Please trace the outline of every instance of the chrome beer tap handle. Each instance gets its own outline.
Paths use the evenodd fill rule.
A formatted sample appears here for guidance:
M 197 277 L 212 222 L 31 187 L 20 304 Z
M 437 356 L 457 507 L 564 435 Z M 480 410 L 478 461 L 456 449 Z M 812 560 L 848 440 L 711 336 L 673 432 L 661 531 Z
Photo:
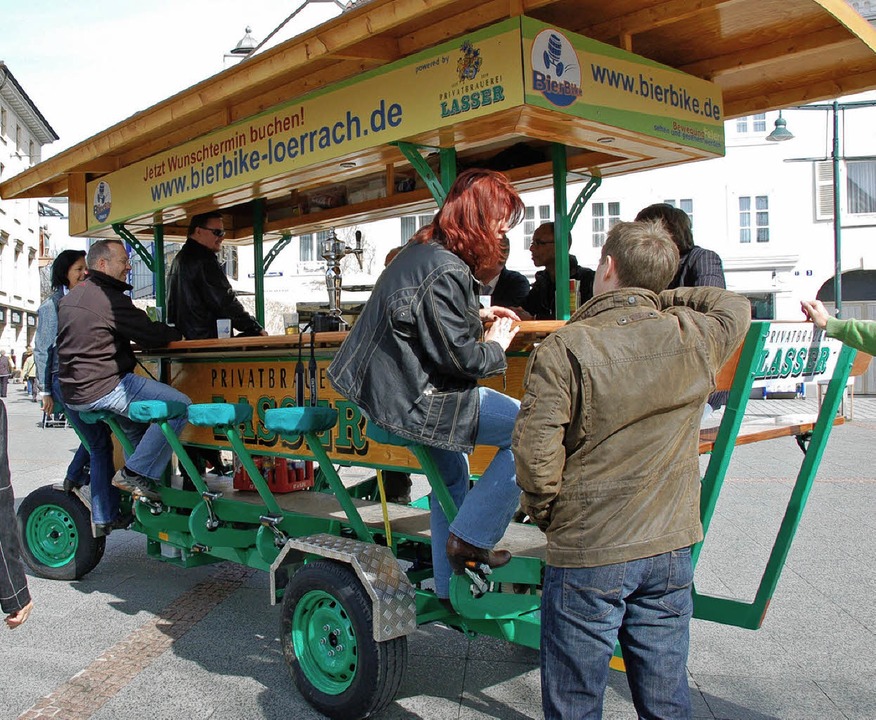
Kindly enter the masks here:
M 355 247 L 348 247 L 346 243 L 336 235 L 333 227 L 328 236 L 323 242 L 321 253 L 327 264 L 325 274 L 326 286 L 329 298 L 329 315 L 336 317 L 339 323 L 343 323 L 341 316 L 341 295 L 342 281 L 341 260 L 349 254 L 355 255 L 361 270 L 363 266 L 363 255 L 362 232 L 357 230 L 355 234 Z

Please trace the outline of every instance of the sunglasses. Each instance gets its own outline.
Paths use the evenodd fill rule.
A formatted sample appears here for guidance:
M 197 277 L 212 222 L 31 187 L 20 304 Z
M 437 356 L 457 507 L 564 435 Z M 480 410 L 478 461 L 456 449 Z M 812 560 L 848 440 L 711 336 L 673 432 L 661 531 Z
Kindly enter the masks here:
M 220 238 L 225 236 L 225 230 L 223 229 L 211 228 L 200 226 L 200 228 L 212 233 L 215 237 Z

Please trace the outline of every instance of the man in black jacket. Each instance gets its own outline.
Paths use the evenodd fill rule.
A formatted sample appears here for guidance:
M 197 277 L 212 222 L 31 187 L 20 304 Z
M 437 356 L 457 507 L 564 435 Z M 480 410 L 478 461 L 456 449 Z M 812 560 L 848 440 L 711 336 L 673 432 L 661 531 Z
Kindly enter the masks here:
M 131 266 L 124 246 L 119 240 L 100 240 L 93 243 L 87 254 L 88 278 L 72 289 L 59 305 L 57 346 L 60 387 L 66 405 L 78 412 L 108 410 L 119 415 L 120 425 L 136 447 L 112 482 L 116 487 L 155 500 L 160 498 L 154 487 L 170 461 L 172 451 L 158 425 L 135 422 L 130 417 L 130 406 L 134 401 L 149 400 L 174 401 L 189 405 L 191 401 L 187 396 L 167 385 L 135 373 L 136 359 L 131 346 L 132 342 L 147 348 L 161 347 L 183 337 L 178 330 L 162 323 L 151 321 L 146 313 L 135 306 L 126 292 L 133 288 L 125 281 Z M 185 416 L 169 421 L 178 435 L 186 423 Z
M 538 271 L 535 276 L 535 281 L 528 295 L 522 305 L 525 314 L 518 313 L 522 319 L 551 320 L 556 318 L 555 299 L 556 295 L 555 263 L 557 248 L 553 222 L 547 222 L 539 226 L 533 234 L 530 247 L 533 263 L 537 267 L 544 267 L 544 270 Z M 594 271 L 588 268 L 580 267 L 574 255 L 569 255 L 569 279 L 578 281 L 578 308 L 593 297 Z M 562 253 L 568 250 L 568 243 L 560 243 Z
M 510 243 L 507 237 L 504 237 L 501 242 L 502 255 L 500 263 L 496 267 L 497 274 L 490 281 L 485 283 L 491 297 L 491 305 L 509 308 L 521 306 L 528 294 L 530 289 L 529 282 L 523 274 L 509 269 L 505 266 L 510 253 Z
M 642 209 L 636 216 L 636 221 L 660 220 L 665 227 L 679 251 L 680 257 L 679 265 L 675 276 L 666 289 L 671 289 L 682 287 L 701 287 L 706 286 L 726 289 L 726 282 L 721 258 L 717 253 L 694 244 L 691 220 L 685 211 L 665 203 L 656 203 Z M 709 418 L 712 413 L 725 405 L 729 396 L 728 391 L 721 391 L 710 394 L 704 409 L 703 421 Z
M 168 322 L 175 325 L 187 339 L 218 338 L 216 319 L 229 318 L 233 328 L 245 336 L 268 335 L 254 317 L 248 314 L 236 297 L 228 279 L 218 261 L 217 255 L 220 251 L 225 234 L 222 216 L 217 211 L 192 216 L 189 227 L 187 241 L 172 262 L 168 278 L 167 311 Z

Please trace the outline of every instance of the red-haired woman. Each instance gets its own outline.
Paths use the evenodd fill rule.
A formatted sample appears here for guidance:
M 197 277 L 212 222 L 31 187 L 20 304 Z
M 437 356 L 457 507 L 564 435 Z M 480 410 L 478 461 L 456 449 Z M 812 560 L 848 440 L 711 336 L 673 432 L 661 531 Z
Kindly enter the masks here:
M 370 421 L 396 435 L 428 446 L 460 512 L 450 526 L 436 499 L 432 498 L 431 530 L 434 576 L 438 598 L 447 598 L 450 570 L 462 571 L 466 562 L 485 563 L 495 568 L 510 561 L 509 552 L 492 550 L 504 534 L 519 500 L 510 436 L 520 404 L 516 400 L 476 384 L 478 380 L 506 371 L 505 351 L 518 330 L 511 323 L 519 319 L 511 310 L 496 307 L 480 310 L 478 302 L 479 282 L 492 272 L 500 257 L 502 237 L 522 218 L 524 205 L 504 175 L 488 170 L 467 170 L 458 176 L 432 223 L 422 228 L 392 261 L 380 277 L 364 310 L 327 371 L 331 383 L 342 395 L 358 404 Z M 470 492 L 468 456 L 476 443 L 498 447 L 496 455 Z M 495 320 L 484 335 L 482 321 Z

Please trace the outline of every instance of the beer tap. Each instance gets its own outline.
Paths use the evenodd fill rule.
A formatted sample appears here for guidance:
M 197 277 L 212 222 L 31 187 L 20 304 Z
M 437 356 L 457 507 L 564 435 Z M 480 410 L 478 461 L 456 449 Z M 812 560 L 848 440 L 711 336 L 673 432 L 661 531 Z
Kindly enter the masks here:
M 360 269 L 363 269 L 363 259 L 362 234 L 360 230 L 355 231 L 355 247 L 348 247 L 346 243 L 338 237 L 332 227 L 327 238 L 323 241 L 321 255 L 326 261 L 327 265 L 325 273 L 326 285 L 329 297 L 329 315 L 337 325 L 346 324 L 341 318 L 341 299 L 342 277 L 340 262 L 347 255 L 352 254 L 356 256 Z

